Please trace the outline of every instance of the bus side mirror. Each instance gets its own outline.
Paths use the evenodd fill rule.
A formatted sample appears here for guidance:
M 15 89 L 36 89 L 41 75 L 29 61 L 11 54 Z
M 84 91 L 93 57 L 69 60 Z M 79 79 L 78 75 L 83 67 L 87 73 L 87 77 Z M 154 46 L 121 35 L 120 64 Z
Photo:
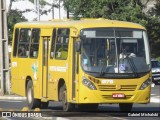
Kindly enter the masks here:
M 76 41 L 76 52 L 80 52 L 81 48 L 81 42 L 80 41 Z

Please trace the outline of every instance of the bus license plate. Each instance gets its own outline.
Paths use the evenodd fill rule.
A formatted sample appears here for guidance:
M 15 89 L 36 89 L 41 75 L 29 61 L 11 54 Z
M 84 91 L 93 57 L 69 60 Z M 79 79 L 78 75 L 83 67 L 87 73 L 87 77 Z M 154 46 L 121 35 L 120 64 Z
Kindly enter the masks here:
M 125 94 L 121 93 L 113 93 L 112 96 L 114 98 L 125 98 Z

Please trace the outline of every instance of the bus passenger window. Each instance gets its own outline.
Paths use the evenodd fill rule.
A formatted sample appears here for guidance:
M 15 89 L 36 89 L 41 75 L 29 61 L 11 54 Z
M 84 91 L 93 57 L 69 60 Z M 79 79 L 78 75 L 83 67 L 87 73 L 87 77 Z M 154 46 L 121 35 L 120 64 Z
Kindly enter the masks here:
M 65 28 L 63 29 L 58 29 L 58 33 L 56 41 L 56 56 L 54 56 L 58 59 L 67 59 L 68 54 L 68 50 L 69 36 L 69 29 Z
M 33 58 L 37 58 L 38 57 L 39 45 L 40 33 L 40 29 L 32 29 L 32 35 L 31 39 L 30 52 L 30 57 Z
M 52 33 L 52 37 L 51 48 L 50 58 L 54 58 L 54 51 L 55 45 L 56 33 L 56 29 L 54 29 Z
M 13 54 L 13 56 L 16 56 L 17 52 L 18 42 L 19 30 L 17 27 L 15 31 L 14 41 Z
M 27 28 L 22 28 L 20 31 L 19 41 L 18 46 L 18 57 L 28 57 L 29 53 L 28 55 L 29 51 L 29 47 L 31 34 L 31 30 Z

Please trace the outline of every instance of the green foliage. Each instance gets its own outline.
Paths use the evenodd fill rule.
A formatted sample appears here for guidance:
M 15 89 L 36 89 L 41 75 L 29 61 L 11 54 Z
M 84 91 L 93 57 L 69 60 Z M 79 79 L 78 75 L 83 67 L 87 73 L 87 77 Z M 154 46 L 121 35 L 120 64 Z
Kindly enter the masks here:
M 24 18 L 26 17 L 23 16 L 21 11 L 17 10 L 12 10 L 11 9 L 10 14 L 8 17 L 8 28 L 9 32 L 8 30 L 9 37 L 8 35 L 9 43 L 10 44 L 11 44 L 13 32 L 14 25 L 19 22 L 26 21 L 28 20 Z
M 156 18 L 150 17 L 152 18 L 148 18 L 148 24 L 146 26 L 149 36 L 151 49 L 152 53 L 152 57 L 156 57 L 155 58 L 160 56 L 160 46 L 159 48 L 160 44 L 160 22 L 158 18 Z

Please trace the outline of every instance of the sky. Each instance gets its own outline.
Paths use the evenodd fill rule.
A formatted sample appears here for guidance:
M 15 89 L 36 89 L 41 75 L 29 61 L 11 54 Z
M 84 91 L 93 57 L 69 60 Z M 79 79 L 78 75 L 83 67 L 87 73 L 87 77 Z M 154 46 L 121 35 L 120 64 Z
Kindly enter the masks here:
M 17 2 L 13 2 L 12 7 L 12 9 L 17 9 L 21 10 L 30 9 L 35 9 L 35 8 L 34 4 L 30 2 L 27 0 L 20 0 Z M 29 20 L 27 21 L 31 21 L 38 16 L 37 15 L 37 14 L 33 12 L 26 12 L 28 13 L 24 13 L 23 16 L 27 19 Z M 49 15 L 44 15 L 40 17 L 40 19 L 41 21 L 50 20 L 52 19 L 52 13 L 51 12 L 47 14 Z M 61 13 L 60 11 L 61 15 L 61 19 L 64 18 L 66 18 L 66 13 L 64 9 L 63 8 L 62 6 L 61 9 Z M 59 19 L 59 10 L 55 8 L 54 10 L 55 12 L 53 13 L 55 13 L 54 17 L 55 19 Z M 7 10 L 9 5 L 10 0 L 6 0 Z M 47 2 L 52 3 L 53 0 L 46 0 Z M 48 6 L 46 6 L 44 9 L 51 8 Z

